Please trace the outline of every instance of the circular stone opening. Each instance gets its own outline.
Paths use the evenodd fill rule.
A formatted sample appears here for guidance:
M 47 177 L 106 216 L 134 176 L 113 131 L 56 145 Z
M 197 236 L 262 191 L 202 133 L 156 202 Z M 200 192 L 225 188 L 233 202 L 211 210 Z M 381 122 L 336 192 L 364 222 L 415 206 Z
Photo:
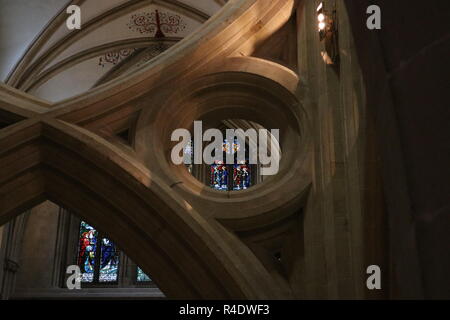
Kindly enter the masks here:
M 142 112 L 137 131 L 139 138 L 136 143 L 137 149 L 151 170 L 168 179 L 169 185 L 196 197 L 225 200 L 231 198 L 258 197 L 257 192 L 261 190 L 277 189 L 283 184 L 292 181 L 294 172 L 301 169 L 308 155 L 305 151 L 310 142 L 307 127 L 301 125 L 306 117 L 296 98 L 292 93 L 267 78 L 256 76 L 252 74 L 227 72 L 223 74 L 208 75 L 197 79 L 188 86 L 173 93 L 169 99 L 162 102 L 161 108 L 148 108 Z M 225 130 L 229 128 L 239 128 L 246 129 L 242 121 L 255 125 L 259 128 L 271 131 L 275 129 L 279 130 L 279 145 L 281 145 L 282 155 L 276 172 L 271 174 L 261 174 L 266 167 L 263 163 L 256 168 L 237 168 L 235 175 L 235 167 L 228 167 L 226 180 L 222 180 L 223 165 L 248 165 L 252 163 L 209 162 L 202 166 L 203 139 L 200 143 L 200 152 L 195 152 L 195 145 L 188 146 L 190 139 L 194 140 L 195 121 L 202 121 L 204 132 L 210 128 Z M 191 157 L 195 159 L 197 153 L 200 158 L 200 165 L 194 161 L 187 165 L 184 161 L 184 147 L 192 151 Z M 221 147 L 225 146 L 225 150 L 234 148 L 234 139 L 228 139 L 225 133 L 220 142 Z M 148 145 L 153 146 L 147 150 L 157 150 L 163 152 L 149 152 L 144 149 Z M 229 125 L 238 121 L 240 125 Z

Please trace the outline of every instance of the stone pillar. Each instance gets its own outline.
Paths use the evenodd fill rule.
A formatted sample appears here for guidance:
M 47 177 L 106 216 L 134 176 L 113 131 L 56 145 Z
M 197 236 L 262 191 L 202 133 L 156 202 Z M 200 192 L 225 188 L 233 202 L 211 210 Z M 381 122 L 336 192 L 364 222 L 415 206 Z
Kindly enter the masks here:
M 366 297 L 365 272 L 367 266 L 365 252 L 376 244 L 380 239 L 371 237 L 369 245 L 364 233 L 368 201 L 378 209 L 377 216 L 384 217 L 382 200 L 376 181 L 367 179 L 368 173 L 376 177 L 376 153 L 367 151 L 367 143 L 374 144 L 369 138 L 367 126 L 372 120 L 367 116 L 362 75 L 354 48 L 354 44 L 345 7 L 342 1 L 323 1 L 328 14 L 336 9 L 340 63 L 333 66 L 327 65 L 322 57 L 321 52 L 325 51 L 325 44 L 319 40 L 318 25 L 316 9 L 320 1 L 302 1 L 298 10 L 299 75 L 303 82 L 299 90 L 299 97 L 309 114 L 314 140 L 313 186 L 304 215 L 304 255 L 300 270 L 299 294 L 309 298 L 349 299 Z M 383 264 L 384 260 L 379 256 L 372 258 L 372 263 Z M 377 227 L 382 228 L 377 221 L 373 220 Z M 373 203 L 373 198 L 380 202 Z
M 21 267 L 20 260 L 24 231 L 28 218 L 29 212 L 27 212 L 15 218 L 4 227 L 5 232 L 2 243 L 4 244 L 3 251 L 1 255 L 2 259 L 2 267 L 1 296 L 2 299 L 9 299 L 15 288 L 17 275 Z
M 3 225 L 4 226 L 0 226 L 0 300 L 3 299 L 3 292 L 2 287 L 4 271 L 4 245 L 3 247 L 4 242 L 3 239 L 4 231 L 5 226 Z
M 58 223 L 60 207 L 48 201 L 32 209 L 29 218 L 28 222 L 24 228 L 24 233 L 23 240 L 21 244 L 22 247 L 19 262 L 21 267 L 17 275 L 17 280 L 13 295 L 19 291 L 27 290 L 37 288 L 52 288 L 58 280 L 60 273 L 58 259 L 55 255 L 57 247 L 58 229 Z
M 392 297 L 403 299 L 450 299 L 450 208 L 450 171 L 448 167 L 450 160 L 449 144 L 450 138 L 448 96 L 450 65 L 448 61 L 450 42 L 448 27 L 450 3 L 444 0 L 435 0 L 429 6 L 420 1 L 406 1 L 376 0 L 382 11 L 382 25 L 380 30 L 373 31 L 365 28 L 366 9 L 375 1 L 367 0 L 345 0 L 348 10 L 366 85 L 368 106 L 376 116 L 377 137 L 382 161 L 383 184 L 389 220 L 389 249 L 392 261 Z

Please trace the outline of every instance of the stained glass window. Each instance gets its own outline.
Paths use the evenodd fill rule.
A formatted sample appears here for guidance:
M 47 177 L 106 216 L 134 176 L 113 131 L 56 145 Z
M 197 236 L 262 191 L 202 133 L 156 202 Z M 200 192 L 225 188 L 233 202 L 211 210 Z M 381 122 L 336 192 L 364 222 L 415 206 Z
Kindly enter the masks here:
M 151 280 L 151 279 L 141 268 L 137 267 L 137 282 L 150 282 Z
M 82 273 L 82 282 L 87 283 L 95 283 L 100 282 L 105 283 L 116 282 L 118 279 L 119 253 L 114 243 L 108 239 L 100 236 L 96 229 L 83 221 L 80 224 L 78 255 L 78 265 Z
M 192 174 L 193 170 L 193 155 L 194 157 L 193 148 L 193 144 L 192 140 L 188 142 L 188 143 L 184 149 L 185 164 L 189 172 Z M 190 163 L 186 163 L 187 161 L 185 160 L 190 159 Z
M 242 148 L 237 138 L 235 138 L 232 143 L 226 139 L 224 141 L 222 146 L 223 160 L 227 159 L 227 155 L 232 154 L 235 159 L 231 164 L 223 161 L 216 161 L 211 165 L 209 167 L 209 186 L 214 189 L 220 191 L 236 191 L 248 189 L 252 184 L 252 169 L 254 166 L 248 164 L 248 148 L 246 148 L 246 161 L 237 162 L 238 151 Z M 184 149 L 184 154 L 185 160 L 190 159 L 193 163 L 194 153 L 193 141 L 189 141 L 189 142 Z M 193 174 L 193 164 L 186 164 L 187 167 L 190 173 Z
M 116 282 L 118 279 L 119 254 L 114 243 L 107 238 L 103 238 L 101 244 L 101 260 L 99 280 L 101 282 Z
M 103 286 L 107 285 L 112 288 L 121 285 L 134 285 L 139 284 L 142 286 L 146 286 L 152 283 L 152 279 L 138 266 L 137 266 L 119 250 L 115 243 L 106 237 L 94 227 L 90 225 L 85 221 L 81 221 L 79 225 L 78 236 L 78 242 L 76 256 L 76 264 L 80 267 L 82 284 L 87 287 L 98 286 Z M 120 279 L 121 275 L 129 274 L 128 270 L 132 271 L 134 267 L 136 272 L 134 280 L 127 277 Z M 123 265 L 128 269 L 119 272 L 119 267 L 120 261 L 124 261 Z
M 215 164 L 211 165 L 210 169 L 211 171 L 211 187 L 217 190 L 228 190 L 228 169 L 226 165 L 222 162 L 220 161 L 216 161 Z
M 248 189 L 251 185 L 252 178 L 251 167 L 248 163 L 248 161 L 242 161 L 237 164 L 237 155 L 241 147 L 241 146 L 236 138 L 232 144 L 228 140 L 224 140 L 223 146 L 224 158 L 226 158 L 226 154 L 234 154 L 234 163 L 225 163 L 217 160 L 213 165 L 210 166 L 211 176 L 211 181 L 210 186 L 216 190 L 223 191 L 236 191 Z
M 240 145 L 237 139 L 235 139 L 233 145 L 226 139 L 225 138 L 223 145 L 223 150 L 224 152 L 229 154 L 231 153 L 235 154 L 236 153 L 240 150 Z
M 250 166 L 245 162 L 247 161 L 243 161 L 237 164 L 234 164 L 233 173 L 233 190 L 237 191 L 240 190 L 244 190 L 249 188 L 251 184 L 251 171 Z
M 78 265 L 82 273 L 82 282 L 93 282 L 94 278 L 94 272 L 96 255 L 97 239 L 98 234 L 96 230 L 82 220 L 80 227 L 79 243 L 78 260 Z

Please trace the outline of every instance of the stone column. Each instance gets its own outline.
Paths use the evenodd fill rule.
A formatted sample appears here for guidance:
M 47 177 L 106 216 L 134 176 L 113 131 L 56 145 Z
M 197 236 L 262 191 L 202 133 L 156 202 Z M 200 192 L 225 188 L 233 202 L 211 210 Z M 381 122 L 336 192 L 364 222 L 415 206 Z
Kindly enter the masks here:
M 373 145 L 367 127 L 373 120 L 367 116 L 362 75 L 354 48 L 353 40 L 345 7 L 342 1 L 324 1 L 325 9 L 329 15 L 336 9 L 340 63 L 332 66 L 326 64 L 321 54 L 325 49 L 324 41 L 320 42 L 316 9 L 320 1 L 302 1 L 298 10 L 299 75 L 302 81 L 298 96 L 309 114 L 314 140 L 313 186 L 304 215 L 304 255 L 299 266 L 298 294 L 310 298 L 351 299 L 365 297 L 365 276 L 366 262 L 365 251 L 376 246 L 377 242 L 383 245 L 383 234 L 371 238 L 369 244 L 363 232 L 367 217 L 368 203 L 380 210 L 376 213 L 379 220 L 371 220 L 378 229 L 384 214 L 376 180 L 366 177 L 377 177 L 376 155 L 376 151 L 368 152 L 368 144 Z M 384 260 L 379 257 L 372 257 L 372 263 L 383 264 Z
M 4 247 L 1 257 L 2 257 L 2 268 L 1 297 L 3 299 L 9 299 L 15 288 L 17 274 L 20 269 L 20 256 L 22 247 L 22 243 L 25 226 L 30 212 L 25 212 L 25 213 L 15 218 L 4 227 L 3 243 Z

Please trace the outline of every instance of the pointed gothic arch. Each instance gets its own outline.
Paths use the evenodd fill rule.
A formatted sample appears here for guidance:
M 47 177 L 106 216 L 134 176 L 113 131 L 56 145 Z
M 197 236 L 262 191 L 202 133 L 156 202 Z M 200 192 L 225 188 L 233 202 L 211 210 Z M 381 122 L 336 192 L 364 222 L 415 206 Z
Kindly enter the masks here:
M 256 260 L 246 268 L 236 268 L 239 252 L 245 247 L 231 249 L 231 244 L 219 239 L 209 227 L 207 222 L 190 208 L 189 204 L 173 196 L 169 188 L 164 186 L 147 170 L 113 148 L 106 141 L 76 127 L 54 120 L 34 123 L 27 128 L 29 120 L 3 130 L 0 136 L 0 145 L 5 146 L 5 136 L 17 143 L 12 149 L 2 148 L 1 158 L 2 164 L 9 164 L 6 171 L 2 171 L 0 187 L 1 193 L 0 222 L 4 223 L 25 210 L 47 199 L 69 209 L 84 219 L 96 225 L 127 252 L 130 257 L 152 274 L 157 284 L 171 298 L 264 298 L 269 291 L 276 295 L 276 290 L 266 290 L 274 285 L 266 280 L 262 267 L 259 271 L 246 269 L 259 268 Z M 32 156 L 21 157 L 25 151 Z M 260 272 L 261 279 L 254 278 Z

